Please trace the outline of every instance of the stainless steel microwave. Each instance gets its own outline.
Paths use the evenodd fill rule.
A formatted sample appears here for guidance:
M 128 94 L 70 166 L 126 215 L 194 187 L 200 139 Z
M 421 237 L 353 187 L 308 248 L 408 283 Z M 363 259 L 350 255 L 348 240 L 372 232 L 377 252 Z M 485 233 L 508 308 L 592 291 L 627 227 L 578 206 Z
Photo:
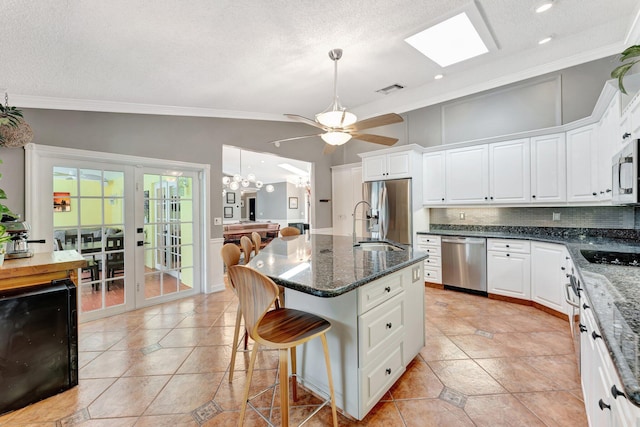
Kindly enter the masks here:
M 612 196 L 613 203 L 621 205 L 640 204 L 638 175 L 640 139 L 634 139 L 627 144 L 622 150 L 613 157 L 612 162 L 612 179 L 613 183 Z

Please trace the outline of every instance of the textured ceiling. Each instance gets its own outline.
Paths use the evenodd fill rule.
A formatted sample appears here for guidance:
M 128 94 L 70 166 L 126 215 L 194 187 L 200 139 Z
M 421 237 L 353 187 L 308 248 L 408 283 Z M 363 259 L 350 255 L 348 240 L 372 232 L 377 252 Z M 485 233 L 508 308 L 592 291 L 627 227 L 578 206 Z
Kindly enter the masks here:
M 310 116 L 326 108 L 332 99 L 333 69 L 326 52 L 339 46 L 345 52 L 339 63 L 339 93 L 342 103 L 363 117 L 393 111 L 398 113 L 617 53 L 640 38 L 636 22 L 639 5 L 638 0 L 556 0 L 556 6 L 544 14 L 535 14 L 533 9 L 541 0 L 481 0 L 475 1 L 498 45 L 497 51 L 442 69 L 413 49 L 402 40 L 470 3 L 466 0 L 349 0 L 299 1 L 287 0 L 254 1 L 244 0 L 42 0 L 36 1 L 0 0 L 0 88 L 7 88 L 13 105 L 28 107 L 177 114 L 281 120 L 283 112 Z M 387 96 L 374 91 L 395 83 L 405 85 L 404 90 Z M 553 42 L 539 47 L 536 41 L 552 33 Z M 446 78 L 434 82 L 433 75 L 444 72 Z

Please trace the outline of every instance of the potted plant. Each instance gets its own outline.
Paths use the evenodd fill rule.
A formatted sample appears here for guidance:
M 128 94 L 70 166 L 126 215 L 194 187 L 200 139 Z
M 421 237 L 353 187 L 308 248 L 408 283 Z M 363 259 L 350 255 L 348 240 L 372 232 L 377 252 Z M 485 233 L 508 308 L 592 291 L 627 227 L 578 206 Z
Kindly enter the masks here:
M 11 240 L 11 236 L 7 233 L 5 225 L 4 227 L 0 222 L 0 265 L 2 265 L 6 251 L 5 244 L 7 241 Z M 16 219 L 19 217 L 14 213 L 5 205 L 1 203 L 2 199 L 8 199 L 4 190 L 0 188 L 0 218 Z M 2 178 L 2 174 L 0 172 L 0 179 Z M 3 162 L 0 160 L 0 164 Z
M 633 45 L 624 50 L 621 54 L 620 61 L 625 63 L 614 69 L 611 73 L 611 77 L 618 79 L 619 88 L 622 93 L 627 94 L 623 84 L 623 78 L 636 63 L 640 62 L 640 45 Z
M 11 147 L 22 147 L 33 140 L 33 133 L 30 126 L 24 121 L 23 114 L 21 110 L 15 107 L 8 105 L 8 98 L 5 93 L 5 105 L 0 104 L 0 146 Z

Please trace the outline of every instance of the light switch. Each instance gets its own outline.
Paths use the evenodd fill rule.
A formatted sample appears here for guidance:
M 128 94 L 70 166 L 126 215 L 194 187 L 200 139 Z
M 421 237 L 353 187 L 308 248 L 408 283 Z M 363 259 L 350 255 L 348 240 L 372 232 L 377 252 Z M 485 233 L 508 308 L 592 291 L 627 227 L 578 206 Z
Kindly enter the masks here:
M 214 225 L 222 225 L 222 218 L 220 217 L 214 217 Z

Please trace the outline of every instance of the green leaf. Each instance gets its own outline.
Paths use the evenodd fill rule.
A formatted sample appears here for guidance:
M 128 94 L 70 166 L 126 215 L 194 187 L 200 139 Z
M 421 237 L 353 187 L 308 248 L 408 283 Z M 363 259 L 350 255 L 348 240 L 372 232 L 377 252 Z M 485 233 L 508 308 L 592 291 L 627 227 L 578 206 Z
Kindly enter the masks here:
M 622 93 L 627 94 L 626 90 L 623 84 L 623 79 L 627 72 L 632 68 L 635 63 L 640 62 L 639 60 L 633 62 L 625 64 L 615 68 L 611 73 L 611 78 L 618 78 L 618 84 L 619 88 Z
M 630 58 L 636 57 L 640 56 L 640 45 L 633 45 L 624 50 L 621 54 L 621 56 L 620 61 L 623 62 Z
M 0 199 L 5 199 L 7 198 L 6 195 L 5 191 L 2 189 L 0 189 Z

